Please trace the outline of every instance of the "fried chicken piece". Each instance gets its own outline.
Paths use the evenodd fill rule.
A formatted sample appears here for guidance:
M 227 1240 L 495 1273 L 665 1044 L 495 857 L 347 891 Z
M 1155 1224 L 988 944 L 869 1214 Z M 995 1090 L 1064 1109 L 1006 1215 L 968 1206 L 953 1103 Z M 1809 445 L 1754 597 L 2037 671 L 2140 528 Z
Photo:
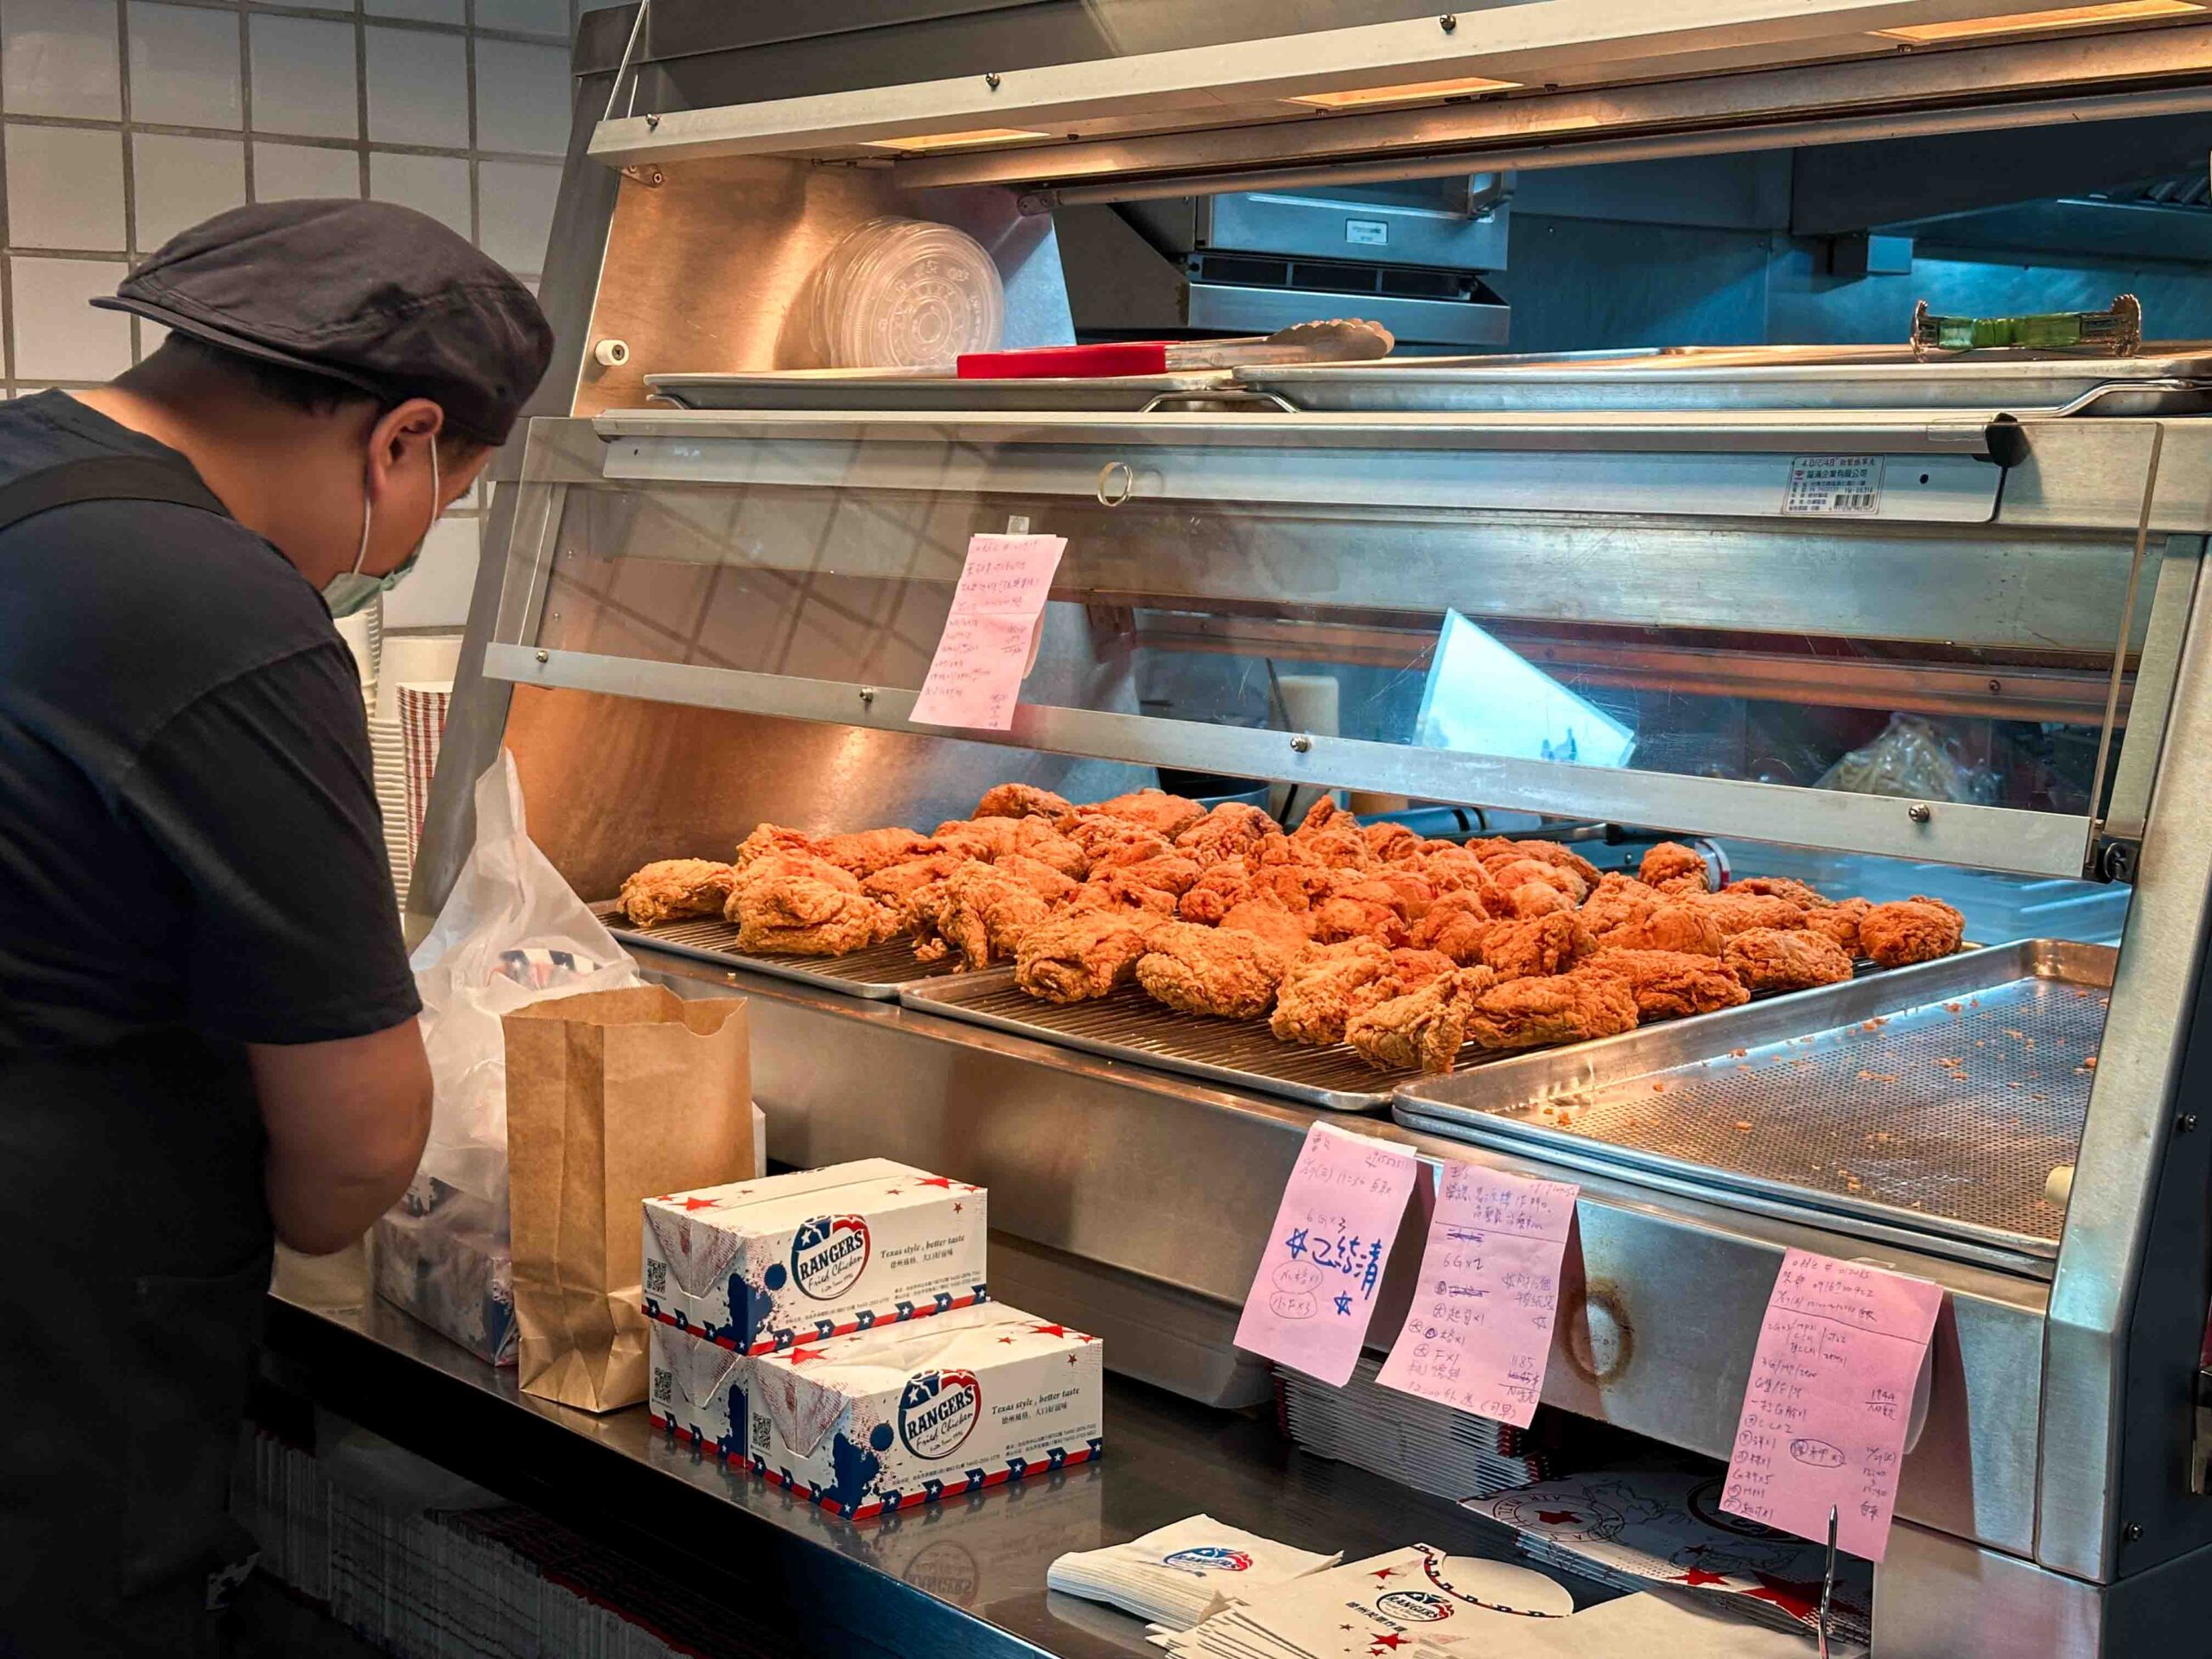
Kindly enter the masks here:
M 1480 944 L 1481 960 L 1501 982 L 1564 974 L 1594 950 L 1593 941 L 1579 916 L 1568 912 L 1493 925 Z
M 1181 896 L 1177 909 L 1183 920 L 1199 925 L 1217 925 L 1230 908 L 1253 897 L 1260 889 L 1252 873 L 1241 862 L 1217 865 L 1206 870 Z
M 1836 903 L 1807 884 L 1789 878 L 1754 876 L 1732 881 L 1724 892 L 1783 898 L 1808 912 L 1832 906 Z
M 1499 1051 L 1534 1048 L 1615 1035 L 1635 1028 L 1638 1019 L 1636 997 L 1623 980 L 1611 975 L 1572 974 L 1518 979 L 1496 985 L 1478 999 L 1466 1021 L 1466 1037 L 1485 1049 Z
M 1635 878 L 1615 871 L 1605 874 L 1581 907 L 1580 914 L 1594 935 L 1626 923 L 1639 921 L 1667 899 L 1667 896 Z
M 645 865 L 624 880 L 618 899 L 626 915 L 634 925 L 646 927 L 673 919 L 721 916 L 737 874 L 733 866 L 713 861 L 687 858 L 657 861 Z
M 1126 834 L 1118 839 L 1098 839 L 1095 850 L 1090 851 L 1090 874 L 1094 877 L 1160 858 L 1179 856 L 1173 842 L 1133 825 L 1124 825 Z
M 1710 956 L 1670 951 L 1624 950 L 1600 952 L 1573 970 L 1578 976 L 1611 976 L 1627 986 L 1635 1001 L 1640 1022 L 1646 1022 L 1711 1012 L 1742 1005 L 1751 994 L 1737 974 Z
M 1206 816 L 1207 810 L 1196 802 L 1153 788 L 1147 788 L 1076 809 L 1082 815 L 1100 815 L 1132 823 L 1172 840 Z
M 1481 940 L 1497 921 L 1481 897 L 1473 891 L 1450 891 L 1440 895 L 1411 931 L 1410 941 L 1414 947 L 1440 953 L 1457 964 L 1466 965 L 1479 962 Z
M 1325 794 L 1317 800 L 1290 838 L 1303 858 L 1332 869 L 1366 868 L 1378 862 L 1356 817 L 1337 805 L 1332 797 Z
M 1529 880 L 1502 893 L 1497 901 L 1498 908 L 1509 917 L 1522 919 L 1533 919 L 1549 914 L 1574 912 L 1575 901 L 1558 887 L 1540 880 Z
M 1363 834 L 1370 850 L 1379 861 L 1385 863 L 1402 862 L 1419 856 L 1423 843 L 1421 837 L 1403 824 L 1387 821 L 1380 821 L 1365 826 Z
M 1442 953 L 1433 950 L 1402 947 L 1389 952 L 1400 993 L 1409 993 L 1461 965 Z
M 1032 996 L 1057 1004 L 1071 1004 L 1106 996 L 1133 980 L 1137 962 L 1145 952 L 1155 920 L 1138 912 L 1092 911 L 1057 914 L 1022 933 L 1016 947 L 1015 984 Z
M 1880 967 L 1893 968 L 1947 957 L 1961 948 L 1965 920 L 1961 912 L 1947 903 L 1918 894 L 1908 899 L 1870 906 L 1859 922 L 1859 942 L 1865 954 Z
M 1306 948 L 1312 940 L 1308 918 L 1287 909 L 1272 899 L 1265 896 L 1251 899 L 1230 908 L 1218 925 L 1221 931 L 1249 933 L 1276 950 L 1286 962 Z
M 927 886 L 944 880 L 970 861 L 957 854 L 938 851 L 888 866 L 861 880 L 861 892 L 876 901 L 903 910 L 914 893 Z
M 1393 904 L 1375 898 L 1340 894 L 1325 900 L 1313 911 L 1313 937 L 1327 944 L 1365 937 L 1392 948 L 1405 944 L 1408 938 L 1405 920 Z
M 1330 944 L 1309 945 L 1292 960 L 1280 983 L 1269 1028 L 1279 1040 L 1324 1047 L 1344 1041 L 1347 1020 L 1398 994 L 1399 988 L 1392 953 L 1375 940 L 1361 938 Z
M 1232 861 L 1239 862 L 1272 833 L 1280 834 L 1279 827 L 1265 811 L 1247 803 L 1224 801 L 1173 838 L 1176 849 L 1204 868 Z
M 757 860 L 772 854 L 785 853 L 811 854 L 814 847 L 813 839 L 797 830 L 764 822 L 756 826 L 737 846 L 733 861 L 733 868 L 741 870 Z
M 1784 899 L 1766 895 L 1737 892 L 1732 889 L 1716 893 L 1692 893 L 1682 895 L 1682 899 L 1718 922 L 1725 937 L 1756 929 L 1797 930 L 1806 925 L 1807 912 Z
M 1710 890 L 1710 875 L 1703 857 L 1692 849 L 1675 842 L 1661 842 L 1647 850 L 1641 861 L 1638 874 L 1643 883 L 1663 892 L 1705 892 Z
M 1486 865 L 1500 859 L 1534 859 L 1571 872 L 1580 879 L 1586 892 L 1595 887 L 1600 878 L 1596 867 L 1560 842 L 1541 838 L 1523 840 L 1493 838 L 1468 843 L 1468 849 Z
M 1661 902 L 1634 912 L 1629 918 L 1593 934 L 1600 950 L 1653 950 L 1719 957 L 1727 936 L 1720 918 L 1687 901 Z
M 1727 939 L 1721 961 L 1753 992 L 1786 992 L 1847 981 L 1853 976 L 1853 959 L 1834 939 L 1810 927 L 1789 930 L 1751 929 Z
M 988 789 L 978 802 L 972 817 L 976 819 L 993 817 L 1019 818 L 1031 817 L 1054 818 L 1074 810 L 1071 803 L 1053 791 L 1020 783 L 1004 783 Z
M 1417 856 L 1406 861 L 1407 867 L 1420 874 L 1437 893 L 1471 892 L 1487 899 L 1496 890 L 1495 884 L 1481 862 L 1471 852 L 1452 842 L 1426 842 Z
M 1805 927 L 1831 939 L 1850 957 L 1856 958 L 1864 954 L 1859 938 L 1859 924 L 1872 906 L 1870 901 L 1859 896 L 1808 911 Z
M 970 820 L 952 820 L 938 824 L 929 837 L 943 849 L 957 854 L 971 861 L 989 862 L 1016 849 L 1018 830 L 1024 821 L 1003 817 Z
M 1311 910 L 1336 892 L 1337 873 L 1300 859 L 1270 861 L 1265 846 L 1258 855 L 1248 857 L 1247 865 L 1252 874 L 1255 890 L 1275 899 L 1287 908 L 1301 912 Z
M 1173 844 L 1165 837 L 1127 819 L 1094 813 L 1080 807 L 1073 814 L 1050 821 L 1058 832 L 1074 842 L 1095 862 L 1126 842 L 1142 842 L 1147 849 L 1145 856 L 1168 850 Z
M 1022 882 L 1050 905 L 1056 905 L 1071 897 L 1080 885 L 1055 867 L 1024 853 L 1015 853 L 999 860 L 991 868 Z
M 1064 906 L 1062 913 L 1116 913 L 1147 916 L 1160 920 L 1173 920 L 1177 915 L 1177 897 L 1168 890 L 1128 880 L 1122 872 L 1116 871 L 1077 887 Z
M 917 934 L 916 959 L 933 963 L 957 952 L 962 970 L 976 970 L 1012 957 L 1022 935 L 1047 918 L 1051 906 L 1038 887 L 1046 875 L 1065 881 L 1049 868 L 1015 857 L 1001 864 L 969 863 L 943 881 L 919 890 L 910 902 L 910 914 Z
M 723 913 L 740 928 L 735 948 L 741 953 L 832 956 L 847 954 L 894 938 L 902 922 L 898 913 L 862 894 L 859 881 L 850 873 L 809 855 L 775 852 L 760 857 L 739 871 Z
M 1490 969 L 1481 967 L 1451 969 L 1408 994 L 1388 1000 L 1348 1020 L 1344 1037 L 1370 1066 L 1380 1071 L 1418 1070 L 1428 1073 L 1447 1073 L 1465 1041 L 1472 1012 L 1496 982 Z
M 1168 854 L 1116 867 L 1107 873 L 1126 883 L 1156 887 L 1177 898 L 1192 890 L 1205 873 L 1198 861 L 1178 854 Z
M 1268 1012 L 1284 963 L 1281 951 L 1249 932 L 1166 922 L 1154 930 L 1135 970 L 1138 982 L 1154 1000 L 1183 1013 L 1233 1019 L 1251 1019 Z
M 939 850 L 931 840 L 905 828 L 884 828 L 827 836 L 816 842 L 812 849 L 815 855 L 864 880 L 882 869 Z
M 1500 858 L 1484 861 L 1484 869 L 1496 887 L 1510 892 L 1532 883 L 1550 887 L 1561 894 L 1569 908 L 1580 905 L 1592 889 L 1573 869 L 1537 859 L 1522 858 Z

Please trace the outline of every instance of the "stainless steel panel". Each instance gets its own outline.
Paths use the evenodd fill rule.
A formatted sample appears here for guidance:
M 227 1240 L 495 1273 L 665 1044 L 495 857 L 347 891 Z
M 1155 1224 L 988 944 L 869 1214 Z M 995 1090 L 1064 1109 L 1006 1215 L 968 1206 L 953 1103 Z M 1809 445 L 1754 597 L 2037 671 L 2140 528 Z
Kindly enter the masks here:
M 1865 352 L 1837 353 L 1838 361 L 1822 361 L 1821 348 L 1768 347 L 1774 356 L 1811 359 L 1729 362 L 1729 353 L 1669 354 L 1589 366 L 1498 366 L 1483 359 L 1404 359 L 1377 365 L 1251 366 L 1236 371 L 1239 385 L 1278 394 L 1306 411 L 1476 412 L 1545 410 L 1587 412 L 1711 409 L 2006 410 L 2022 417 L 2051 414 L 2088 400 L 2081 412 L 2106 416 L 2197 412 L 2212 406 L 2212 353 L 2172 353 L 2133 359 L 1950 359 L 1866 362 Z
M 1816 789 L 1521 760 L 1360 740 L 1294 734 L 1041 704 L 1022 705 L 1007 733 L 963 730 L 963 741 L 1310 785 L 1357 788 L 1429 801 L 1509 808 L 1541 813 L 2046 875 L 2080 876 L 2086 853 L 2089 821 L 2067 814 L 1947 804 L 1911 813 L 1927 804 Z M 500 644 L 486 651 L 486 675 L 524 683 L 758 713 L 854 728 L 932 734 L 938 729 L 910 722 L 915 691 Z M 617 870 L 597 883 L 602 892 L 624 873 Z
M 881 1154 L 947 1167 L 992 1187 L 994 1229 L 1236 1307 L 1247 1292 L 1284 1180 L 1314 1110 L 942 1018 L 744 976 L 737 988 L 710 969 L 665 958 L 645 964 L 680 994 L 748 995 L 757 1096 L 768 1114 L 776 1156 L 804 1166 Z M 1599 1173 L 1580 1177 L 1581 1282 L 1572 1285 L 1546 1384 L 1547 1402 L 1719 1457 L 1732 1444 L 1761 1314 L 1785 1247 L 1872 1260 L 1946 1285 L 1949 1308 L 1937 1332 L 1929 1427 L 1904 1467 L 1900 1512 L 1927 1525 L 2024 1554 L 2031 1547 L 2044 1285 L 1872 1238 L 1872 1230 L 1805 1224 L 1685 1198 L 1658 1205 L 1647 1187 Z M 1460 1159 L 1557 1178 L 1559 1166 L 1412 1133 L 1374 1119 L 1332 1117 L 1338 1127 L 1411 1147 L 1426 1159 Z
M 899 939 L 836 957 L 739 952 L 737 926 L 719 918 L 690 918 L 639 927 L 629 923 L 614 903 L 592 905 L 593 912 L 618 937 L 637 946 L 684 956 L 737 970 L 765 974 L 828 991 L 874 1000 L 896 1000 L 903 985 L 954 971 L 950 964 L 927 964 L 916 961 L 911 940 Z
M 2100 1659 L 2123 1651 L 2107 1646 L 2106 1590 L 1921 1526 L 1901 1522 L 1894 1529 L 1877 1577 L 1872 1651 L 1885 1659 Z
M 1226 369 L 1116 377 L 968 379 L 933 375 L 896 376 L 873 370 L 827 370 L 738 373 L 667 372 L 646 374 L 643 380 L 652 392 L 686 409 L 702 410 L 790 410 L 847 411 L 899 409 L 944 410 L 1090 410 L 1135 413 L 1163 398 L 1203 404 L 1201 394 L 1233 386 L 1234 372 Z
M 2127 729 L 2121 741 L 2105 820 L 2105 833 L 2116 837 L 2140 838 L 2145 828 L 2151 797 L 2163 750 L 2182 648 L 2191 614 L 2205 549 L 2204 538 L 2172 537 L 2153 553 L 2157 562 L 2146 584 L 2150 596 L 2144 621 L 2139 664 L 2129 690 Z
M 1318 1049 L 1274 1039 L 1263 1020 L 1230 1020 L 1190 1015 L 1163 1007 L 1135 986 L 1081 1004 L 1056 1005 L 1031 997 L 1014 986 L 1011 969 L 906 988 L 899 1000 L 915 1009 L 1067 1046 L 1106 1058 L 1135 1062 L 1215 1082 L 1260 1090 L 1335 1111 L 1380 1111 L 1389 1108 L 1393 1081 L 1408 1074 L 1376 1072 L 1345 1045 Z
M 1721 1202 L 1732 1189 L 2032 1256 L 2056 1255 L 2063 1208 L 2044 1201 L 2045 1179 L 2076 1159 L 2114 957 L 2107 948 L 2029 940 L 1643 1029 L 1613 1039 L 1522 1056 L 1401 1088 L 1402 1108 L 1433 1130 L 1550 1156 L 1563 1141 L 1630 1174 L 1653 1169 L 1684 1185 L 1708 1184 Z
M 2051 1295 L 2044 1467 L 2040 1481 L 2037 1559 L 2057 1570 L 2101 1581 L 2118 1576 L 2121 1554 L 2119 1474 L 2129 1435 L 2145 1435 L 2153 1457 L 2171 1447 L 2168 1489 L 2185 1492 L 2186 1401 L 2177 1395 L 2164 1422 L 2157 1397 L 2131 1395 L 2126 1341 L 2131 1322 L 2172 1311 L 2202 1328 L 2202 1304 L 2188 1308 L 2202 1258 L 2158 1262 L 2147 1255 L 2153 1206 L 2172 1147 L 2182 1056 L 2207 944 L 2205 898 L 2212 884 L 2212 636 L 2203 585 L 2198 582 L 2177 674 L 2106 1030 Z M 2166 1357 L 2169 1363 L 2195 1360 L 2184 1351 Z M 2202 1224 L 2202 1188 L 2193 1198 Z
M 1440 301 L 1357 294 L 1192 282 L 1185 286 L 1184 326 L 1198 330 L 1266 334 L 1303 321 L 1350 315 L 1383 324 L 1400 340 L 1454 346 L 1504 345 L 1510 336 L 1510 307 L 1476 301 Z

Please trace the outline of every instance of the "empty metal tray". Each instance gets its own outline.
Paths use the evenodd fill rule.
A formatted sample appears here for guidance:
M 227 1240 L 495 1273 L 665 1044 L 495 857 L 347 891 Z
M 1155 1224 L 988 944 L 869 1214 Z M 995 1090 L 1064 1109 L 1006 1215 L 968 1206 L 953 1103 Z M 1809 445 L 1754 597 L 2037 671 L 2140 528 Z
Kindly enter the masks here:
M 1560 1050 L 1537 1052 L 1401 1088 L 1393 1113 L 1404 1126 L 1617 1174 L 1653 1173 L 1675 1191 L 1738 1192 L 2034 1256 L 2055 1257 L 2064 1210 L 2044 1200 L 2046 1178 L 2076 1159 L 2117 953 L 2107 947 L 2037 939 L 1986 949 Z
M 837 957 L 740 953 L 734 948 L 740 933 L 736 925 L 717 918 L 677 920 L 642 928 L 628 922 L 615 900 L 592 904 L 591 910 L 616 936 L 663 950 L 704 960 L 733 969 L 766 975 L 852 996 L 883 1001 L 897 999 L 902 986 L 953 971 L 949 965 L 931 966 L 915 960 L 912 938 L 903 938 Z
M 645 383 L 655 395 L 692 410 L 864 411 L 892 410 L 1136 412 L 1164 399 L 1183 409 L 1208 392 L 1231 389 L 1234 377 L 1230 370 L 1217 369 L 1138 376 L 963 379 L 943 375 L 903 375 L 879 370 L 791 371 L 780 372 L 663 373 L 646 375 Z
M 1395 1084 L 1415 1074 L 1376 1072 L 1346 1045 L 1324 1048 L 1284 1043 L 1274 1038 L 1264 1020 L 1233 1020 L 1187 1014 L 1166 1008 L 1132 985 L 1102 999 L 1069 1005 L 1047 1003 L 1014 988 L 1012 969 L 997 969 L 908 986 L 899 995 L 905 1006 L 1122 1060 L 1269 1093 L 1332 1110 L 1372 1112 L 1388 1109 Z

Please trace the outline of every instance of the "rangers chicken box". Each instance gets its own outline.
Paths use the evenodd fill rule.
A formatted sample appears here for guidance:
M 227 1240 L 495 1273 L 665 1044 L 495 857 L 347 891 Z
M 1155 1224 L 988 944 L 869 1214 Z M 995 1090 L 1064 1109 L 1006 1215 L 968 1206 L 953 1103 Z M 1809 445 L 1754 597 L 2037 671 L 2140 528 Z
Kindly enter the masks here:
M 647 1317 L 746 1355 L 762 1354 L 988 1302 L 986 1190 L 886 1160 L 866 1160 L 651 1198 L 644 1203 L 643 1306 Z

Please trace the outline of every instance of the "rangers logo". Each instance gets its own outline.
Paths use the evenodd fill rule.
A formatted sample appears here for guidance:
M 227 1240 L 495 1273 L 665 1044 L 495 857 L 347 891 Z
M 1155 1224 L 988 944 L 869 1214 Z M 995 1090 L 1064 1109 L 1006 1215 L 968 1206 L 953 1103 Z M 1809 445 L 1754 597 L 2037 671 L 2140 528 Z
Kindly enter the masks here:
M 1436 1622 L 1451 1617 L 1453 1610 L 1449 1601 L 1442 1596 L 1423 1591 L 1401 1591 L 1384 1594 L 1376 1603 L 1377 1611 L 1389 1617 L 1408 1622 Z
M 902 1393 L 899 1408 L 898 1433 L 908 1451 L 926 1459 L 948 1458 L 963 1444 L 981 1418 L 980 1382 L 971 1372 L 960 1370 L 920 1372 L 910 1378 Z
M 871 1242 L 867 1223 L 857 1216 L 820 1217 L 801 1224 L 794 1234 L 790 1262 L 792 1280 L 804 1294 L 813 1300 L 832 1300 L 850 1290 L 863 1273 L 870 1257 Z
M 1249 1569 L 1252 1559 L 1247 1553 L 1224 1547 L 1207 1546 L 1179 1550 L 1162 1558 L 1161 1565 L 1202 1575 L 1209 1572 L 1242 1573 Z

